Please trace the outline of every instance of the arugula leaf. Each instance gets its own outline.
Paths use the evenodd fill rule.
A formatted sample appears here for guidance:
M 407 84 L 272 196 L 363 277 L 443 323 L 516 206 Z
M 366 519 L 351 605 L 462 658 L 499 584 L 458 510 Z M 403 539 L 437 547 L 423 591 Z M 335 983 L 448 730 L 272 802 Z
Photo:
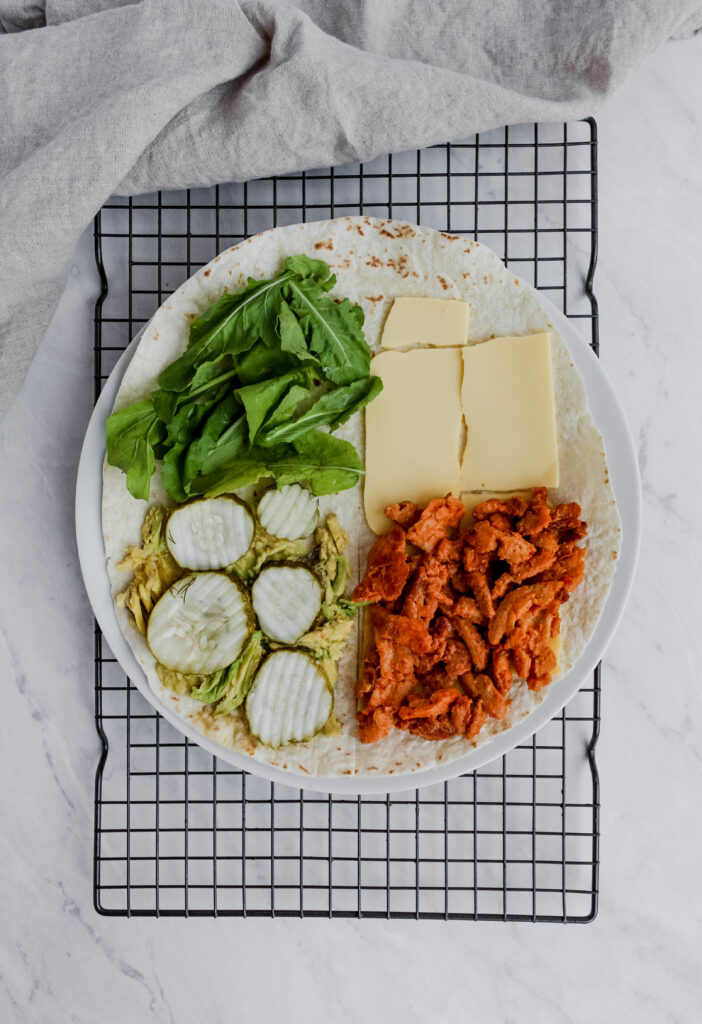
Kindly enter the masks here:
M 293 384 L 267 418 L 264 425 L 266 430 L 274 427 L 279 424 L 285 424 L 293 418 L 301 402 L 309 397 L 310 391 L 308 387 L 297 384 Z
M 161 478 L 164 488 L 172 501 L 181 503 L 187 500 L 188 494 L 183 483 L 183 469 L 186 448 L 186 444 L 178 444 L 168 450 L 165 455 L 161 465 Z
M 195 438 L 188 447 L 183 465 L 183 483 L 184 489 L 189 490 L 189 485 L 195 477 L 208 457 L 214 450 L 223 434 L 241 415 L 241 406 L 235 394 L 229 392 L 214 408 L 209 414 L 205 422 L 199 437 Z
M 257 382 L 272 376 L 279 375 L 299 365 L 297 359 L 291 354 L 282 351 L 268 348 L 263 342 L 259 341 L 247 352 L 235 357 L 238 378 L 241 386 Z
M 158 417 L 164 424 L 169 424 L 175 414 L 180 396 L 178 393 L 165 391 L 158 389 L 152 393 L 151 398 L 156 413 Z
M 191 493 L 205 494 L 210 497 L 229 492 L 255 482 L 264 477 L 273 476 L 279 484 L 306 481 L 315 495 L 328 494 L 354 486 L 363 472 L 362 464 L 354 447 L 348 442 L 320 431 L 312 431 L 297 439 L 293 444 L 264 449 L 254 447 L 242 450 L 233 460 L 224 460 L 216 469 L 197 477 L 191 486 Z
M 249 426 L 249 442 L 253 444 L 257 433 L 270 411 L 276 406 L 291 384 L 306 384 L 309 380 L 309 371 L 305 369 L 296 369 L 279 376 L 248 385 L 237 389 L 236 394 L 244 406 Z
M 340 304 L 324 293 L 314 281 L 296 281 L 292 279 L 286 285 L 290 306 L 297 316 L 308 340 L 309 347 L 319 356 L 323 372 L 327 378 L 338 384 L 347 384 L 370 374 L 370 351 L 363 333 L 364 314 L 360 306 L 351 304 L 347 297 Z
M 215 360 L 210 360 L 199 365 L 187 390 L 188 397 L 192 398 L 209 390 L 222 382 L 232 379 L 238 374 L 234 366 L 234 359 L 230 353 L 226 353 Z
M 228 391 L 228 385 L 225 383 L 210 391 L 185 402 L 181 405 L 167 426 L 166 440 L 168 445 L 185 446 L 193 439 L 201 424 L 215 405 L 219 403 Z
M 336 278 L 331 272 L 331 268 L 324 260 L 311 258 L 303 254 L 287 256 L 285 263 L 286 270 L 292 271 L 299 279 L 314 281 L 324 291 L 330 290 L 336 282 Z
M 266 426 L 259 436 L 259 443 L 265 446 L 285 442 L 291 442 L 311 430 L 323 426 L 328 426 L 331 432 L 348 420 L 350 416 L 375 398 L 382 389 L 382 382 L 379 377 L 371 376 L 324 394 L 296 419 L 289 418 Z
M 225 294 L 211 307 L 193 321 L 190 327 L 188 348 L 181 356 L 163 370 L 159 378 L 160 389 L 179 392 L 185 390 L 191 382 L 193 370 L 205 362 L 216 359 L 225 353 L 236 354 L 248 351 L 261 338 L 267 345 L 274 346 L 277 341 L 275 325 L 281 285 L 292 276 L 292 271 L 286 271 L 269 280 L 249 279 L 246 288 L 235 294 Z
M 248 433 L 246 416 L 242 415 L 221 435 L 216 445 L 204 459 L 198 473 L 189 483 L 189 491 L 193 494 L 211 494 L 210 488 L 219 487 L 216 493 L 223 493 L 232 488 L 219 485 L 230 474 L 238 476 L 241 460 L 247 458 L 249 451 L 247 437 Z M 250 477 L 254 467 L 263 460 L 255 458 L 240 468 L 242 477 Z M 245 482 L 255 482 L 263 472 L 260 472 Z
M 149 496 L 150 480 L 154 470 L 155 459 L 154 448 L 164 440 L 165 429 L 155 412 L 151 398 L 133 404 L 111 414 L 106 423 L 106 446 L 108 463 L 121 469 L 126 473 L 126 482 L 128 490 L 135 498 L 147 500 Z
M 318 364 L 319 360 L 309 351 L 303 330 L 297 318 L 286 301 L 281 298 L 278 323 L 280 338 L 280 344 L 283 351 L 290 353 L 300 360 L 311 360 Z
M 211 497 L 230 492 L 254 483 L 263 477 L 272 475 L 267 463 L 268 450 L 259 449 L 255 448 L 244 448 L 235 458 L 218 460 L 222 463 L 198 475 L 190 486 L 190 494 L 199 494 Z M 218 455 L 218 450 L 213 454 Z
M 348 442 L 321 431 L 312 431 L 293 441 L 292 450 L 269 459 L 268 467 L 279 485 L 307 480 L 314 495 L 327 494 L 353 487 L 363 473 L 363 466 L 353 445 Z
M 317 494 L 353 486 L 363 468 L 352 446 L 318 430 L 327 426 L 331 432 L 379 393 L 380 380 L 369 377 L 370 355 L 363 333 L 363 311 L 345 299 L 338 303 L 327 294 L 337 282 L 327 262 L 302 255 L 289 256 L 279 274 L 269 280 L 250 280 L 238 294 L 226 295 L 192 322 L 187 351 L 163 370 L 152 396 L 109 417 L 107 428 L 107 460 L 127 473 L 127 487 L 136 498 L 147 498 L 156 459 L 163 459 L 161 471 L 164 485 L 173 501 L 185 501 L 190 494 L 223 493 L 267 476 L 277 476 L 279 483 L 308 479 Z

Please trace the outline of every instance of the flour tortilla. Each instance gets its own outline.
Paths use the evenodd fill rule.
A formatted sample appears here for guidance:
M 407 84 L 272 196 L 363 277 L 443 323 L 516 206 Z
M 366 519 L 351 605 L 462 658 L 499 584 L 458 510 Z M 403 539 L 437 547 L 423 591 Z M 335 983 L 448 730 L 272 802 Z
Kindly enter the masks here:
M 591 417 L 583 384 L 564 343 L 529 286 L 515 277 L 489 248 L 467 239 L 398 221 L 356 217 L 272 229 L 252 237 L 222 253 L 193 276 L 161 306 L 147 326 L 117 394 L 115 410 L 149 395 L 156 387 L 160 371 L 186 349 L 190 322 L 225 293 L 242 289 L 248 277 L 273 277 L 287 255 L 302 253 L 327 260 L 338 279 L 332 295 L 345 296 L 364 307 L 366 339 L 374 352 L 378 350 L 384 320 L 396 296 L 423 296 L 466 300 L 472 305 L 469 345 L 503 335 L 523 335 L 546 330 L 551 331 L 560 464 L 561 487 L 550 494 L 555 501 L 579 501 L 589 528 L 585 579 L 563 609 L 559 675 L 566 675 L 584 649 L 596 625 L 612 581 L 620 545 L 620 523 L 608 475 L 603 441 Z M 317 736 L 311 741 L 274 750 L 255 744 L 241 712 L 215 720 L 198 701 L 172 693 L 159 682 L 152 654 L 123 609 L 116 609 L 120 625 L 155 694 L 170 709 L 217 743 L 293 773 L 325 776 L 409 773 L 458 758 L 520 722 L 544 698 L 519 681 L 512 687 L 510 709 L 504 721 L 489 720 L 475 741 L 459 737 L 433 743 L 396 729 L 378 744 L 362 745 L 356 739 L 354 687 L 361 646 L 360 627 L 356 625 L 340 668 L 334 707 L 344 730 L 340 737 Z M 127 546 L 139 543 L 142 520 L 149 504 L 169 504 L 157 471 L 153 477 L 149 503 L 135 499 L 127 492 L 124 473 L 105 463 L 103 490 L 103 526 L 108 572 L 114 595 L 126 588 L 130 577 L 116 568 Z M 320 499 L 322 513 L 334 510 L 351 538 L 348 554 L 355 581 L 364 571 L 366 554 L 374 538 L 364 519 L 361 484 L 355 488 Z M 337 432 L 364 452 L 363 417 L 359 413 Z

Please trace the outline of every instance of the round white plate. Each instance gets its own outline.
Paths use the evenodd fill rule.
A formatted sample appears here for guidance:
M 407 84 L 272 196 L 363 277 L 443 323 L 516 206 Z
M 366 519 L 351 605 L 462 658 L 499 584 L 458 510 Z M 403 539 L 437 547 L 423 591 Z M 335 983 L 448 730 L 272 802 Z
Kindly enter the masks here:
M 213 743 L 159 702 L 118 625 L 107 574 L 101 523 L 102 474 L 105 451 L 105 422 L 111 411 L 121 380 L 142 334 L 137 335 L 114 368 L 95 407 L 84 441 L 78 472 L 76 492 L 76 525 L 78 552 L 86 589 L 96 618 L 115 658 L 147 701 L 180 732 L 212 754 L 238 768 L 275 782 L 309 790 L 345 794 L 365 794 L 404 791 L 444 781 L 474 770 L 524 742 L 563 708 L 590 676 L 603 655 L 619 623 L 631 589 L 638 556 L 641 531 L 641 488 L 635 451 L 623 410 L 600 362 L 569 320 L 541 293 L 538 298 L 562 336 L 584 382 L 593 418 L 605 441 L 609 472 L 622 521 L 622 546 L 612 586 L 597 627 L 577 664 L 563 679 L 551 685 L 543 702 L 525 719 L 481 747 L 449 763 L 400 776 L 348 777 L 302 777 L 264 764 Z

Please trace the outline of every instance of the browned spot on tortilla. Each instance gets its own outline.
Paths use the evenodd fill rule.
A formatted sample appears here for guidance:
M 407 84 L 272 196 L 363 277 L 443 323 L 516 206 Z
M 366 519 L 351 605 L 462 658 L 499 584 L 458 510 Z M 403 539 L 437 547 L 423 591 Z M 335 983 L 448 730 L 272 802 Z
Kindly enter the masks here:
M 358 235 L 364 236 L 364 232 L 360 225 L 358 224 L 349 223 L 347 227 L 347 231 L 351 231 L 355 230 L 360 234 Z
M 153 336 L 154 340 L 158 340 L 159 334 L 158 330 L 155 330 Z
M 384 297 L 383 295 L 380 295 L 376 297 L 370 296 L 365 296 L 366 300 L 371 303 L 374 303 L 382 301 Z
M 394 271 L 400 276 L 404 278 L 410 276 L 410 271 L 407 267 L 408 259 L 408 255 L 404 254 L 396 260 L 392 258 L 383 261 L 379 256 L 370 255 L 366 261 L 366 265 L 376 268 L 385 266 Z
M 463 272 L 462 276 L 463 276 L 464 279 L 471 276 L 470 273 L 471 272 Z
M 351 260 L 347 258 L 346 258 L 342 260 L 341 261 L 339 265 L 340 266 L 344 268 L 349 268 L 351 265 Z
M 314 246 L 315 249 L 322 249 L 333 250 L 333 242 L 331 238 L 330 238 L 325 241 L 320 241 L 315 243 Z
M 471 248 L 470 246 L 464 249 L 464 253 L 468 254 L 471 252 Z
M 411 224 L 400 224 L 395 226 L 394 231 L 384 227 L 379 228 L 379 234 L 383 236 L 395 239 L 415 236 L 416 232 Z
M 488 282 L 488 278 L 484 274 L 483 279 L 484 284 L 487 284 Z
M 211 273 L 211 269 L 207 269 L 203 271 L 203 276 L 208 277 Z
M 441 285 L 444 290 L 448 290 L 450 287 L 449 283 L 447 282 L 445 278 L 440 275 L 437 275 L 437 278 Z
M 298 768 L 302 771 L 307 774 L 310 774 L 309 770 L 308 770 L 302 765 L 298 765 Z
M 341 773 L 344 774 L 353 774 L 352 770 L 348 769 L 346 769 Z
M 450 241 L 456 241 L 460 240 L 460 236 L 458 236 L 444 232 L 439 232 L 443 237 Z
M 185 314 L 185 318 L 189 320 L 193 320 L 195 317 L 197 315 L 191 312 L 186 312 Z
M 213 262 L 217 262 L 221 259 L 221 255 L 217 255 L 214 259 Z

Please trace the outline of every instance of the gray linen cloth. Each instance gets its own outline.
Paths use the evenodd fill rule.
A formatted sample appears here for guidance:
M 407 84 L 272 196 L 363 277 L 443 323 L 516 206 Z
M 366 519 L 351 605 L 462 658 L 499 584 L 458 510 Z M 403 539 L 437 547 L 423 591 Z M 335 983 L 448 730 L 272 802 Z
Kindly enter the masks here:
M 109 196 L 251 178 L 350 161 L 464 137 L 497 125 L 567 120 L 591 114 L 658 44 L 670 37 L 688 35 L 702 27 L 702 0 L 319 0 L 236 2 L 232 0 L 45 0 L 0 0 L 0 417 L 13 397 L 64 285 L 69 260 L 79 234 Z

